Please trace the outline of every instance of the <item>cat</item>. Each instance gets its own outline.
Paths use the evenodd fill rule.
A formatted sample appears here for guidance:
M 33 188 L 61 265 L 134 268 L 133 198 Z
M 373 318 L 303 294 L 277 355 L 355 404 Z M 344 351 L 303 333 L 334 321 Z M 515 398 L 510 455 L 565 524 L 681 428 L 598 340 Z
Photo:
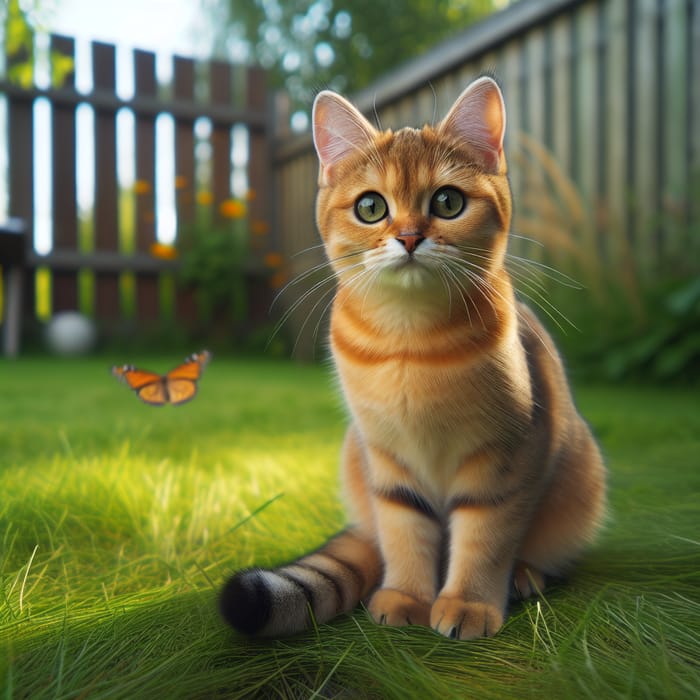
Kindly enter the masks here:
M 502 93 L 493 78 L 481 77 L 467 87 L 440 123 L 420 129 L 377 131 L 350 102 L 330 91 L 319 92 L 313 107 L 313 137 L 320 164 L 316 219 L 337 284 L 330 325 L 330 346 L 351 419 L 342 450 L 342 477 L 350 525 L 318 550 L 276 570 L 249 569 L 236 573 L 221 590 L 220 607 L 223 617 L 242 633 L 264 636 L 287 635 L 328 620 L 364 601 L 373 620 L 386 625 L 426 625 L 450 639 L 470 639 L 493 635 L 503 626 L 509 596 L 526 598 L 545 589 L 545 577 L 563 574 L 597 533 L 605 514 L 606 472 L 597 442 L 575 407 L 555 345 L 532 311 L 517 300 L 504 263 L 512 208 L 503 144 L 506 117 Z

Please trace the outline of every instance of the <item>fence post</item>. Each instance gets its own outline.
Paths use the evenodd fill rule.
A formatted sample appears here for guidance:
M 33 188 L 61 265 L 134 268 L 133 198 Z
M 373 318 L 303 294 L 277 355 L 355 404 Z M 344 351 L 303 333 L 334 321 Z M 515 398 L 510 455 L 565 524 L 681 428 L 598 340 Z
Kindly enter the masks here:
M 137 114 L 135 120 L 136 181 L 145 185 L 142 194 L 137 194 L 135 210 L 136 214 L 135 231 L 137 252 L 148 253 L 152 244 L 156 239 L 155 231 L 157 211 L 156 174 L 155 116 L 151 114 Z M 138 321 L 153 321 L 159 319 L 159 277 L 157 272 L 147 273 L 136 273 L 136 313 Z M 134 53 L 134 79 L 136 100 L 142 97 L 155 98 L 157 93 L 155 54 L 137 49 Z
M 55 101 L 52 104 L 52 174 L 53 249 L 74 251 L 78 249 L 78 231 L 76 171 L 76 106 Z M 77 310 L 79 306 L 77 270 L 52 270 L 52 311 Z M 75 43 L 72 38 L 53 35 L 51 39 L 51 50 L 75 60 Z M 66 77 L 62 87 L 74 88 L 75 75 L 72 70 Z
M 95 107 L 95 203 L 95 234 L 94 241 L 96 250 L 102 252 L 119 252 L 118 234 L 119 228 L 118 196 L 116 170 L 116 113 L 108 108 Z M 120 315 L 119 272 L 102 270 L 96 273 L 95 296 L 95 316 L 101 321 L 114 322 Z M 100 43 L 92 43 L 94 91 L 115 94 L 116 85 L 115 72 L 115 46 Z

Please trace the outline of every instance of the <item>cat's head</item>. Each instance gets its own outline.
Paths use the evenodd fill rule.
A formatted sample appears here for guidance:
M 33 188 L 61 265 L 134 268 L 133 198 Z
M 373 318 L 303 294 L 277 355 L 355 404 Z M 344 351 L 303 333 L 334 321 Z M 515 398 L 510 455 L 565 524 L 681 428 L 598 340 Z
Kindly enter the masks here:
M 316 209 L 317 221 L 328 255 L 341 282 L 405 288 L 456 287 L 462 290 L 483 284 L 483 278 L 502 267 L 511 214 L 511 204 L 503 146 L 505 111 L 502 96 L 497 84 L 489 78 L 480 78 L 467 87 L 440 123 L 420 129 L 405 128 L 398 131 L 378 131 L 347 100 L 327 90 L 317 95 L 313 111 L 313 137 L 320 163 L 319 190 Z

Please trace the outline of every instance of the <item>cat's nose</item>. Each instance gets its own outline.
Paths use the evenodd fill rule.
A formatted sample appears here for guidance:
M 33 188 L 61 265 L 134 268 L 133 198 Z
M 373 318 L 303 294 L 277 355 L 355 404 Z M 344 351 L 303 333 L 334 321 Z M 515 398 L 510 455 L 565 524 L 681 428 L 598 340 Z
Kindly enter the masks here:
M 396 240 L 404 246 L 409 254 L 412 254 L 417 247 L 425 238 L 423 235 L 417 232 L 412 232 L 410 233 L 402 233 L 396 236 Z

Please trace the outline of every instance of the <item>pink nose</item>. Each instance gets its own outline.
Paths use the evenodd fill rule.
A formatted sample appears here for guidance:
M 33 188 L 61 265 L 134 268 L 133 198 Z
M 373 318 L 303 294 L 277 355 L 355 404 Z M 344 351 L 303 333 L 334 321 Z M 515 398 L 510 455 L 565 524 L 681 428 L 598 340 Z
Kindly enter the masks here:
M 403 233 L 396 236 L 396 240 L 403 245 L 408 253 L 412 255 L 416 248 L 425 238 L 422 234 L 416 232 L 414 233 Z

